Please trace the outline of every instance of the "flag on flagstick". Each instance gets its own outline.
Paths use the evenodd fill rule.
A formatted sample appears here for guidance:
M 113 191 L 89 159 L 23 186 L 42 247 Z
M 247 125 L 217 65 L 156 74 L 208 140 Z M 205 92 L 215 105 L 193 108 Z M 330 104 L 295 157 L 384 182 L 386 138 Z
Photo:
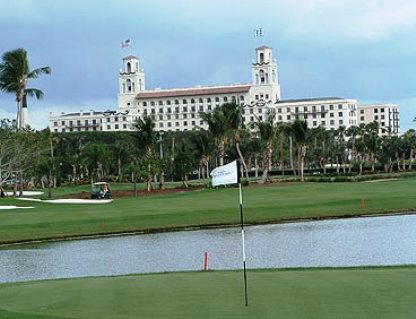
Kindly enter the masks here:
M 230 184 L 234 184 L 238 183 L 239 191 L 239 196 L 240 218 L 241 226 L 242 248 L 243 273 L 244 283 L 244 292 L 245 306 L 248 306 L 248 290 L 246 268 L 245 242 L 244 229 L 243 201 L 242 192 L 242 188 L 240 176 L 240 165 L 236 160 L 228 164 L 216 168 L 211 172 L 212 182 L 212 186 L 225 185 Z
M 210 175 L 212 176 L 212 186 L 225 185 L 230 184 L 234 184 L 238 183 L 237 165 L 237 161 L 234 161 L 230 163 L 229 164 L 218 167 L 213 170 Z
M 120 42 L 120 47 L 122 48 L 126 48 L 130 46 L 131 42 L 131 40 L 129 39 L 125 40 L 124 42 Z

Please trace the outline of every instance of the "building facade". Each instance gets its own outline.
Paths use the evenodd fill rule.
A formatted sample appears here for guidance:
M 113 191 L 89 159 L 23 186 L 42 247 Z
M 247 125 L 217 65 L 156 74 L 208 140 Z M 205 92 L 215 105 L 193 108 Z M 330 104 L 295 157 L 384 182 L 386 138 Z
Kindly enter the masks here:
M 91 131 L 120 131 L 133 130 L 135 121 L 141 117 L 150 116 L 154 119 L 157 131 L 183 131 L 197 129 L 206 129 L 207 125 L 200 117 L 200 112 L 210 112 L 220 105 L 229 102 L 234 102 L 243 105 L 243 122 L 247 124 L 265 120 L 272 109 L 275 114 L 275 122 L 289 122 L 299 119 L 306 120 L 311 128 L 320 126 L 329 129 L 336 129 L 342 126 L 347 128 L 352 125 L 358 125 L 357 100 L 336 97 L 288 100 L 281 100 L 280 88 L 277 63 L 272 54 L 272 48 L 265 46 L 261 46 L 255 49 L 255 57 L 251 65 L 251 83 L 203 87 L 199 86 L 186 88 L 146 90 L 145 73 L 141 67 L 139 58 L 133 55 L 129 55 L 123 59 L 123 67 L 119 73 L 118 109 L 114 111 L 94 112 L 96 111 L 63 114 L 56 116 L 50 115 L 49 123 L 52 132 Z M 363 121 L 369 121 L 371 117 L 365 117 Z
M 373 104 L 369 105 L 364 105 L 360 106 L 358 117 L 358 124 L 364 123 L 365 124 L 376 121 L 379 125 L 379 135 L 383 136 L 391 134 L 398 135 L 400 131 L 400 125 L 399 110 L 398 105 L 394 104 Z

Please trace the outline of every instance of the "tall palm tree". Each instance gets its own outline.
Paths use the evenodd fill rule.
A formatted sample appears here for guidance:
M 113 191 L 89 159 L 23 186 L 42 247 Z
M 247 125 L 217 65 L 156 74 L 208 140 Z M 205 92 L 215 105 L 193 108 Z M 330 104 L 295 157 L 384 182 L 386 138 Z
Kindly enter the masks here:
M 253 124 L 258 129 L 258 133 L 263 145 L 263 172 L 261 182 L 265 183 L 268 177 L 269 173 L 269 169 L 271 162 L 272 147 L 273 141 L 276 136 L 278 131 L 278 127 L 274 123 L 274 118 L 275 116 L 274 111 L 270 110 L 267 117 L 267 121 L 259 121 Z
M 198 159 L 199 163 L 199 171 L 205 185 L 205 178 L 209 176 L 205 173 L 208 172 L 208 167 L 210 156 L 214 148 L 214 146 L 212 142 L 212 138 L 209 132 L 205 131 L 199 131 L 192 135 L 190 141 L 191 141 L 192 147 L 194 154 Z
M 349 127 L 346 131 L 346 136 L 349 137 L 348 144 L 350 149 L 351 149 L 350 158 L 349 171 L 347 172 L 351 173 L 352 168 L 353 164 L 356 160 L 357 155 L 356 144 L 357 137 L 359 134 L 361 130 L 358 126 L 353 125 Z
M 301 181 L 304 182 L 304 162 L 306 154 L 306 147 L 310 140 L 311 134 L 310 129 L 308 129 L 307 123 L 304 119 L 303 121 L 299 120 L 295 120 L 289 127 L 290 132 L 294 139 L 297 144 L 298 150 L 298 165 L 300 165 L 299 172 L 301 177 Z
M 137 134 L 137 140 L 140 148 L 143 148 L 145 152 L 145 156 L 147 161 L 148 170 L 147 185 L 147 191 L 150 192 L 152 188 L 152 170 L 153 154 L 154 144 L 156 140 L 155 121 L 149 116 L 145 116 L 142 118 L 138 118 L 134 125 L 135 130 L 136 128 Z
M 247 180 L 248 178 L 248 170 L 243 156 L 240 148 L 241 138 L 243 127 L 242 115 L 243 113 L 243 106 L 238 104 L 235 101 L 230 103 L 225 103 L 220 106 L 221 111 L 225 114 L 227 123 L 229 127 L 231 133 L 233 137 L 236 148 L 237 153 L 240 159 L 240 161 L 244 169 Z
M 208 124 L 208 130 L 210 131 L 214 138 L 217 149 L 217 153 L 219 161 L 219 166 L 224 165 L 225 145 L 228 138 L 228 134 L 230 131 L 229 118 L 220 108 L 216 108 L 213 112 L 208 113 L 202 112 L 200 114 L 200 118 Z
M 41 74 L 50 74 L 51 70 L 50 67 L 44 67 L 33 70 L 30 70 L 26 49 L 20 48 L 15 50 L 9 51 L 2 55 L 2 61 L 0 64 L 0 90 L 9 93 L 15 94 L 17 105 L 17 128 L 21 129 L 27 124 L 23 122 L 23 108 L 26 100 L 26 96 L 33 96 L 39 99 L 43 98 L 44 93 L 40 90 L 35 88 L 28 88 L 27 85 L 29 80 L 38 78 Z

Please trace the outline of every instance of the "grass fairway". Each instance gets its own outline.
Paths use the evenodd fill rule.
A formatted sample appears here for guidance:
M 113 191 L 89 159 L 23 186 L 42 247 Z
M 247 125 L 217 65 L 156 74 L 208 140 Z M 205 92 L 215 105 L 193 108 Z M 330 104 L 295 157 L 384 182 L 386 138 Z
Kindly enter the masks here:
M 390 268 L 279 270 L 250 271 L 248 274 L 250 307 L 244 307 L 242 279 L 241 272 L 176 273 L 134 276 L 61 280 L 7 284 L 0 285 L 0 318 L 16 319 L 91 318 L 142 318 L 165 319 L 208 318 L 217 319 L 234 318 L 315 318 L 319 319 L 348 318 L 396 318 L 414 318 L 416 313 L 416 267 L 394 267 Z
M 0 210 L 0 243 L 49 238 L 58 238 L 81 235 L 154 230 L 171 230 L 176 228 L 197 227 L 209 225 L 239 224 L 238 189 L 232 188 L 214 190 L 204 190 L 164 195 L 115 199 L 113 203 L 105 205 L 86 205 L 56 204 L 20 201 L 12 198 L 4 198 L 0 200 L 2 205 L 34 206 L 34 209 Z M 244 188 L 243 192 L 246 223 L 255 223 L 277 222 L 286 219 L 309 218 L 320 218 L 328 216 L 349 216 L 397 211 L 416 210 L 416 178 L 410 179 L 372 183 L 286 183 Z

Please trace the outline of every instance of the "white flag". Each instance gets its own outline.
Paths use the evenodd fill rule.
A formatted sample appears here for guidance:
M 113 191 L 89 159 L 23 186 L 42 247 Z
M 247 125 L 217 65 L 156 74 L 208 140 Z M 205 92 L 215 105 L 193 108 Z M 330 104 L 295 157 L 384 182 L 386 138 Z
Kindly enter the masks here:
M 229 184 L 234 184 L 238 182 L 237 163 L 237 161 L 230 162 L 232 163 L 215 168 L 210 174 L 212 178 L 212 186 L 224 185 Z

